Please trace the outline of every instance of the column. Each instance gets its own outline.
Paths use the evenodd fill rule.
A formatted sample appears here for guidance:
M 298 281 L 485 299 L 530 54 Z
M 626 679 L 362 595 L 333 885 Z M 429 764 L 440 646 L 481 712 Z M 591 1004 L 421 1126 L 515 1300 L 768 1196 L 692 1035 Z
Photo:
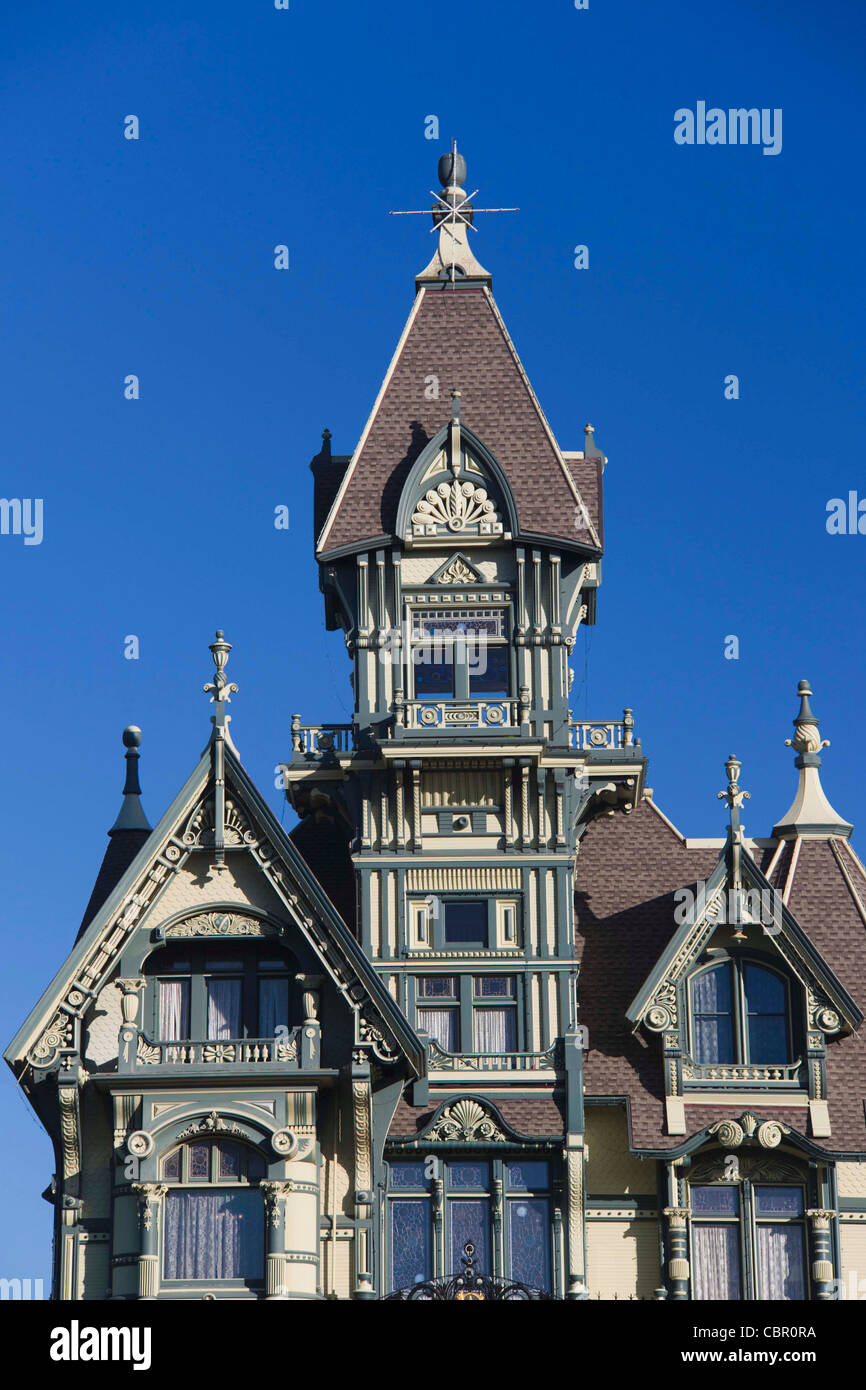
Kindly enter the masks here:
M 159 1227 L 162 1209 L 162 1199 L 167 1191 L 167 1186 L 151 1182 L 131 1184 L 138 1197 L 140 1239 L 138 1299 L 148 1300 L 157 1298 L 158 1276 Z
M 836 1215 L 833 1211 L 822 1209 L 810 1209 L 805 1212 L 810 1224 L 810 1239 L 812 1258 L 811 1272 L 815 1290 L 815 1295 L 818 1300 L 828 1300 L 834 1298 L 834 1269 L 832 1259 L 831 1223 Z
M 670 1207 L 664 1209 L 664 1215 L 669 1221 L 669 1242 L 670 1256 L 668 1270 L 671 1282 L 671 1298 L 677 1300 L 688 1300 L 690 1272 L 688 1256 L 688 1221 L 690 1214 L 689 1208 Z

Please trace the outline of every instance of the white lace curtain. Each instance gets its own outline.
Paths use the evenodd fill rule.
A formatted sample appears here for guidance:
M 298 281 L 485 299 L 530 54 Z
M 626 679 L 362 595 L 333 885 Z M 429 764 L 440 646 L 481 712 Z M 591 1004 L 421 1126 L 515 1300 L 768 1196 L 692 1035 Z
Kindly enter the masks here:
M 188 980 L 161 980 L 159 987 L 159 1039 L 164 1040 L 181 1040 L 188 1037 L 189 987 Z
M 504 1053 L 516 1050 L 516 1038 L 514 1008 L 483 1007 L 475 1010 L 474 1029 L 474 1050 L 478 1053 Z
M 693 1300 L 735 1300 L 741 1298 L 739 1244 L 739 1223 L 717 1223 L 693 1222 L 691 1227 L 692 1245 L 691 1255 L 692 1295 Z
M 418 1008 L 418 1026 L 420 1030 L 429 1034 L 443 1050 L 450 1052 L 456 1052 L 458 1048 L 457 1039 L 457 1009 L 427 1008 Z
M 261 1278 L 263 1262 L 263 1219 L 261 1194 L 258 1190 L 234 1191 L 171 1191 L 166 1198 L 164 1272 L 165 1279 L 218 1279 Z
M 760 1298 L 770 1300 L 801 1300 L 806 1298 L 804 1259 L 804 1234 L 802 1226 L 759 1223 L 758 1228 L 758 1249 L 760 1273 Z
M 208 981 L 207 1006 L 207 1038 L 213 1040 L 237 1038 L 241 1036 L 241 981 L 236 979 L 212 979 Z

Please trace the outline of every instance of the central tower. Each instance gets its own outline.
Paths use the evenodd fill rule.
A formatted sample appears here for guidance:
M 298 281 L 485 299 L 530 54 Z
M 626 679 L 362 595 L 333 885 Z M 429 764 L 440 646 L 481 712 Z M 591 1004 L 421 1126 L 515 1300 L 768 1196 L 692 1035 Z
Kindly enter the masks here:
M 328 432 L 312 467 L 315 479 L 316 551 L 329 628 L 342 628 L 353 668 L 354 714 L 351 725 L 293 723 L 293 753 L 285 769 L 288 794 L 299 813 L 346 826 L 350 841 L 358 940 L 429 1049 L 429 1076 L 406 1101 L 428 1109 L 467 1095 L 503 1116 L 518 1102 L 536 1106 L 536 1137 L 550 1132 L 551 1103 L 561 1112 L 559 1149 L 567 1158 L 557 1178 L 573 1212 L 579 1209 L 582 1162 L 581 1036 L 573 932 L 574 862 L 587 805 L 636 804 L 644 768 L 629 709 L 620 720 L 577 721 L 569 714 L 570 656 L 580 623 L 594 623 L 602 557 L 602 476 L 606 461 L 587 425 L 583 451 L 563 452 L 554 437 L 493 299 L 490 277 L 468 244 L 474 209 L 465 191 L 465 162 L 454 148 L 438 162 L 442 187 L 432 211 L 439 246 L 416 280 L 416 299 L 353 456 L 333 456 Z M 549 1283 L 579 1292 L 584 1272 L 580 1221 L 546 1251 Z M 306 841 L 339 894 L 340 855 L 317 852 L 312 829 Z M 446 1222 L 433 1266 L 446 1274 L 457 1264 Z M 506 1234 L 490 1260 L 506 1271 Z

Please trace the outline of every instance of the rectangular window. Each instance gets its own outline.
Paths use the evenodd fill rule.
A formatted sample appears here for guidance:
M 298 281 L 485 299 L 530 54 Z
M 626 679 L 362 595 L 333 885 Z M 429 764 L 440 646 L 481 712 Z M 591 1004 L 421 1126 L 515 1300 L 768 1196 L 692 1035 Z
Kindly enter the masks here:
M 475 1053 L 499 1054 L 517 1051 L 517 1031 L 516 984 L 514 976 L 486 975 L 473 978 L 473 1015 L 474 1049 Z M 489 1000 L 514 1001 L 496 1006 L 485 1002 Z
M 442 1049 L 448 1052 L 459 1052 L 459 1008 L 433 1008 L 419 1007 L 417 1011 L 417 1025 L 420 1031 L 428 1033 Z
M 261 1192 L 255 1190 L 170 1191 L 165 1198 L 164 1275 L 167 1280 L 260 1280 L 263 1275 L 264 1249 L 264 1222 Z
M 471 697 L 507 697 L 509 693 L 509 648 L 503 645 L 491 645 L 479 642 L 469 649 L 467 655 L 469 674 L 469 691 Z
M 692 1299 L 700 1301 L 738 1300 L 742 1297 L 741 1288 L 739 1222 L 718 1223 L 692 1222 Z
M 692 985 L 694 1021 L 695 1061 L 704 1064 L 716 1063 L 727 1064 L 736 1061 L 733 1025 L 733 1008 L 730 966 L 722 966 L 706 971 L 694 978 Z
M 475 946 L 487 949 L 489 932 L 488 923 L 488 905 L 486 901 L 470 901 L 455 900 L 442 903 L 444 917 L 444 940 L 446 945 Z
M 207 982 L 207 1039 L 212 1040 L 239 1038 L 242 1034 L 241 1009 L 241 979 L 210 978 Z
M 530 1198 L 521 1197 L 507 1199 L 508 1241 L 510 1264 L 509 1277 L 549 1293 L 551 1286 L 550 1215 L 548 1199 L 543 1198 Z
M 455 1199 L 449 1202 L 450 1266 L 449 1273 L 459 1273 L 463 1268 L 461 1260 L 466 1244 L 471 1243 L 474 1247 L 474 1256 L 477 1271 L 490 1274 L 489 1199 Z
M 429 1279 L 432 1275 L 432 1239 L 430 1201 L 424 1198 L 408 1199 L 403 1198 L 391 1201 L 390 1220 L 391 1254 L 391 1286 L 393 1290 L 409 1287 Z
M 258 980 L 258 1036 L 262 1038 L 272 1038 L 276 1036 L 277 1028 L 287 1029 L 289 1024 L 289 981 L 285 978 L 271 978 L 265 977 Z
M 803 1300 L 807 1297 L 806 1286 L 806 1274 L 805 1233 L 802 1225 L 762 1222 L 757 1225 L 758 1281 L 758 1298 L 765 1300 Z
M 190 985 L 189 979 L 159 979 L 159 1004 L 158 1033 L 160 1040 L 167 1041 L 185 1040 L 189 1038 Z

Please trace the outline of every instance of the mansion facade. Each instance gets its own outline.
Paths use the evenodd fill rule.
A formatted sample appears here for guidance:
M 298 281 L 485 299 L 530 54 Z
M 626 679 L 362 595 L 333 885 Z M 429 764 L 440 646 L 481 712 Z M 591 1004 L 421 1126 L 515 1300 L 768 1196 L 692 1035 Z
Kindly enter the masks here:
M 329 432 L 313 461 L 316 555 L 328 628 L 343 631 L 355 695 L 351 725 L 293 719 L 282 779 L 298 823 L 288 835 L 244 768 L 230 731 L 229 644 L 220 631 L 211 645 L 212 733 L 204 753 L 155 828 L 144 817 L 138 778 L 140 731 L 125 731 L 127 783 L 102 866 L 72 950 L 5 1054 L 55 1148 L 53 1296 L 58 1299 L 369 1299 L 453 1296 L 706 1300 L 825 1300 L 866 1277 L 866 874 L 820 784 L 822 740 L 804 680 L 791 739 L 798 781 L 792 806 L 763 839 L 744 834 L 739 761 L 727 759 L 718 840 L 685 838 L 655 803 L 631 708 L 594 721 L 571 714 L 569 659 L 580 625 L 595 623 L 603 550 L 603 456 L 588 425 L 579 452 L 559 448 L 467 239 L 473 213 L 457 148 L 439 160 L 438 241 L 367 424 L 351 457 L 332 453 Z

